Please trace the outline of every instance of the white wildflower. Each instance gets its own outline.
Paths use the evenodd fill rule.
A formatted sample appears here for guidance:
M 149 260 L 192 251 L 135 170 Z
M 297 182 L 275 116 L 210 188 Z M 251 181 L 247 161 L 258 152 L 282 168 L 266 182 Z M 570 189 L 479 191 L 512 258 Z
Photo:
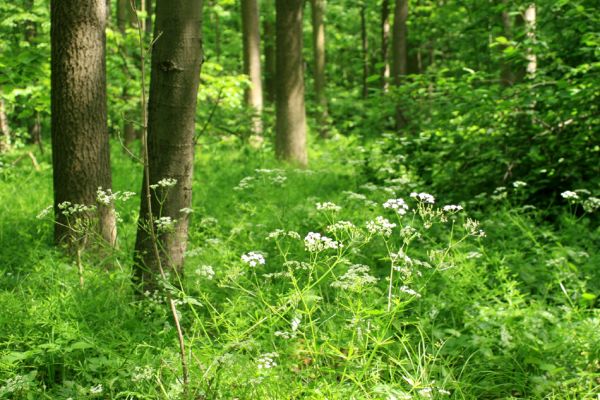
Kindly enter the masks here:
M 277 366 L 277 362 L 274 360 L 279 356 L 277 352 L 274 352 L 270 353 L 266 353 L 261 355 L 257 360 L 257 368 L 260 370 L 269 369 Z
M 179 210 L 179 212 L 183 214 L 188 215 L 194 212 L 193 208 L 185 207 Z
M 578 194 L 576 192 L 570 191 L 565 191 L 561 193 L 561 195 L 564 199 L 571 200 L 578 200 L 579 198 Z
M 356 264 L 349 267 L 348 271 L 331 284 L 332 287 L 357 292 L 365 286 L 376 283 L 378 279 L 368 274 L 370 269 L 367 265 Z
M 269 177 L 270 181 L 275 185 L 280 186 L 284 186 L 287 179 L 287 177 L 283 175 L 277 175 Z
M 316 209 L 320 211 L 326 211 L 339 212 L 341 209 L 341 207 L 331 202 L 324 202 L 322 203 L 316 203 Z
M 423 389 L 422 389 L 418 391 L 418 392 L 421 397 L 430 398 L 432 397 L 432 389 L 428 387 Z
M 380 234 L 384 236 L 390 236 L 393 228 L 396 227 L 396 224 L 391 222 L 387 219 L 381 216 L 377 216 L 375 220 L 368 221 L 366 224 L 368 231 L 373 234 Z
M 443 211 L 446 212 L 458 212 L 464 209 L 463 208 L 461 205 L 446 205 L 443 207 Z
M 241 256 L 241 260 L 247 264 L 252 267 L 255 267 L 259 265 L 264 265 L 266 261 L 264 256 L 261 253 L 252 251 L 245 254 Z
M 134 370 L 132 376 L 132 381 L 135 382 L 139 382 L 152 380 L 154 373 L 154 369 L 150 366 L 144 366 L 143 368 L 138 366 Z
M 390 199 L 386 201 L 383 205 L 384 208 L 389 208 L 393 210 L 398 214 L 401 215 L 405 215 L 409 208 L 405 201 L 401 198 L 397 198 L 399 199 Z
M 119 192 L 115 192 L 113 193 L 111 189 L 107 189 L 105 190 L 101 187 L 100 186 L 97 190 L 97 195 L 96 199 L 98 203 L 106 206 L 110 206 L 118 197 L 119 196 Z
M 409 295 L 413 296 L 417 298 L 420 298 L 421 296 L 419 293 L 412 289 L 407 286 L 401 286 L 399 290 Z
M 121 199 L 122 201 L 126 201 L 135 196 L 136 194 L 135 192 L 127 191 L 126 191 L 121 194 Z
M 304 239 L 305 249 L 310 252 L 319 252 L 328 249 L 337 249 L 343 247 L 342 244 L 328 237 L 324 236 L 319 233 L 309 232 Z
M 594 212 L 598 209 L 600 208 L 600 198 L 594 197 L 589 197 L 588 199 L 583 202 L 583 207 L 585 212 L 590 213 Z
M 356 227 L 352 222 L 348 221 L 341 220 L 339 221 L 338 221 L 333 224 L 326 227 L 326 231 L 332 233 L 346 231 L 350 231 L 354 229 L 356 229 Z
M 410 193 L 410 197 L 415 199 L 421 202 L 429 204 L 434 204 L 435 202 L 435 198 L 430 194 L 423 192 L 419 193 L 415 192 L 411 192 L 413 193 Z
M 341 193 L 345 195 L 346 195 L 348 200 L 357 200 L 362 201 L 367 200 L 367 197 L 365 195 L 357 193 L 350 191 L 345 191 Z
M 101 384 L 97 384 L 99 385 L 93 386 L 89 389 L 91 395 L 92 394 L 99 394 L 103 392 L 103 385 Z
M 174 226 L 177 221 L 168 216 L 164 216 L 159 218 L 154 221 L 156 228 L 158 232 L 167 232 L 171 231 L 174 227 Z
M 195 271 L 196 274 L 200 276 L 204 277 L 209 280 L 212 280 L 215 275 L 215 273 L 213 267 L 209 265 L 200 265 Z
M 515 189 L 518 189 L 527 186 L 527 183 L 523 181 L 514 181 L 512 184 Z
M 252 176 L 247 176 L 242 179 L 234 189 L 234 190 L 239 191 L 251 188 L 253 187 L 253 181 L 256 179 Z

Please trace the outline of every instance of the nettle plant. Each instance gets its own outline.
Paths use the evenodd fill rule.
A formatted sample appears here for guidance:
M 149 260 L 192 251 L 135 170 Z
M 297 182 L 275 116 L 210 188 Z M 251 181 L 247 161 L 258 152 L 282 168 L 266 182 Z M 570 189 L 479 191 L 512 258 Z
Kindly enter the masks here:
M 348 208 L 328 201 L 315 203 L 318 229 L 303 233 L 279 228 L 267 234 L 265 249 L 250 249 L 221 273 L 217 273 L 220 287 L 235 291 L 247 302 L 253 302 L 260 317 L 244 330 L 245 334 L 267 338 L 268 348 L 258 345 L 253 347 L 257 379 L 275 378 L 290 368 L 298 374 L 310 374 L 309 370 L 334 371 L 341 384 L 369 381 L 369 385 L 392 384 L 381 389 L 395 395 L 410 394 L 448 394 L 446 384 L 434 382 L 433 376 L 424 375 L 427 362 L 434 362 L 436 357 L 418 357 L 404 340 L 420 330 L 414 316 L 425 312 L 422 303 L 435 288 L 434 283 L 458 268 L 454 260 L 457 253 L 467 254 L 473 245 L 468 239 L 478 240 L 486 235 L 477 221 L 467 217 L 461 205 L 437 206 L 435 198 L 431 194 L 412 192 L 408 200 L 393 197 L 379 205 L 360 193 L 347 192 Z M 422 335 L 423 347 L 434 346 L 425 339 Z M 356 212 L 356 203 L 364 205 L 362 212 Z M 369 209 L 380 211 L 368 218 L 363 217 L 372 213 Z M 286 361 L 292 364 L 280 369 Z M 409 355 L 402 362 L 402 354 Z

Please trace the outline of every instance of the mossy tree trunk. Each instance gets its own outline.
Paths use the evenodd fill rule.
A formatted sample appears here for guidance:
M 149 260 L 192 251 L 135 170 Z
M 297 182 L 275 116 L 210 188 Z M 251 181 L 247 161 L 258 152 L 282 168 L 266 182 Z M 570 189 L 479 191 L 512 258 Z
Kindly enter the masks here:
M 53 176 L 54 188 L 55 238 L 58 243 L 68 240 L 73 232 L 68 226 L 68 222 L 58 206 L 66 201 L 77 204 L 90 205 L 96 204 L 97 188 L 111 189 L 111 177 L 109 139 L 107 121 L 105 47 L 106 4 L 104 0 L 91 0 L 87 2 L 72 0 L 51 0 L 51 123 Z M 106 242 L 114 244 L 116 237 L 115 215 L 112 207 L 100 206 L 98 212 L 99 233 Z
M 303 0 L 276 0 L 276 69 L 277 83 L 276 106 L 276 154 L 278 158 L 306 167 L 308 161 L 306 145 L 306 121 L 304 91 L 304 73 L 302 53 L 303 47 Z
M 189 214 L 184 210 L 191 207 L 196 107 L 200 73 L 203 56 L 201 31 L 202 11 L 202 0 L 158 0 L 156 4 L 155 43 L 152 51 L 150 92 L 148 112 L 148 141 L 149 176 L 144 175 L 141 204 L 135 249 L 135 279 L 144 290 L 155 288 L 160 264 L 167 270 L 182 271 L 187 241 Z M 157 230 L 159 258 L 154 250 L 153 236 L 150 230 L 150 223 L 166 217 L 175 222 L 170 230 Z M 167 178 L 175 179 L 177 183 L 173 187 L 149 189 L 146 184 L 147 180 L 152 186 Z M 150 189 L 151 211 L 147 202 Z

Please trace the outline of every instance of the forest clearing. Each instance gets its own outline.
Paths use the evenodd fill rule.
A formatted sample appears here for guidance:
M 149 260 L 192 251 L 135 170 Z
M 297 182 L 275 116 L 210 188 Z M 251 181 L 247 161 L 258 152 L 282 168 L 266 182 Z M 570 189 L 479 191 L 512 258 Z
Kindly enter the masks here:
M 0 399 L 591 399 L 600 399 L 600 15 L 597 2 L 589 0 L 486 1 L 376 0 L 89 0 L 22 0 L 0 3 Z

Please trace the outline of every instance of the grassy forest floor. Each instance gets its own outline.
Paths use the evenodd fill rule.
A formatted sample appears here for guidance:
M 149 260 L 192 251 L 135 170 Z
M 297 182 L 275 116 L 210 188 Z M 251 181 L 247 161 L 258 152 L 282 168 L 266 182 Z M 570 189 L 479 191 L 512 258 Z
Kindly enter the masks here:
M 170 289 L 178 300 L 191 370 L 190 398 L 199 399 L 509 399 L 597 399 L 600 392 L 600 313 L 597 296 L 600 292 L 600 231 L 594 219 L 565 205 L 549 220 L 546 213 L 522 203 L 519 191 L 527 189 L 509 182 L 505 191 L 462 201 L 463 211 L 447 206 L 453 193 L 436 193 L 433 205 L 420 179 L 390 160 L 372 170 L 378 142 L 360 144 L 355 138 L 335 137 L 326 143 L 313 143 L 310 169 L 298 170 L 275 163 L 270 145 L 258 150 L 233 138 L 205 139 L 200 143 L 195 170 L 193 210 L 183 290 Z M 39 158 L 40 171 L 35 171 L 24 158 L 15 166 L 5 162 L 0 171 L 0 399 L 176 399 L 183 393 L 176 332 L 163 297 L 153 292 L 137 299 L 131 284 L 131 259 L 139 201 L 137 197 L 116 205 L 120 216 L 118 250 L 105 258 L 83 254 L 83 288 L 76 264 L 52 246 L 52 221 L 35 217 L 52 201 L 52 175 L 49 155 Z M 139 192 L 141 167 L 113 147 L 114 190 Z M 240 259 L 249 253 L 256 266 Z

